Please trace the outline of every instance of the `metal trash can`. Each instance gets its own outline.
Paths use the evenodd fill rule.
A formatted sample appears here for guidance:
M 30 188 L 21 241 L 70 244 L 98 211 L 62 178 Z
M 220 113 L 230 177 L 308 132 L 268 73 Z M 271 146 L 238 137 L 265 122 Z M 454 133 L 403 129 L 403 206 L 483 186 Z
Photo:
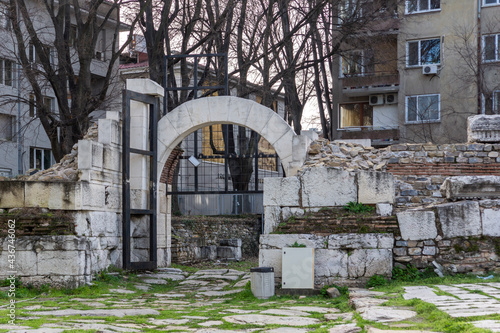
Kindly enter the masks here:
M 274 296 L 274 291 L 275 287 L 274 280 L 274 267 L 257 267 L 250 269 L 251 275 L 251 290 L 254 296 L 259 299 L 266 299 Z

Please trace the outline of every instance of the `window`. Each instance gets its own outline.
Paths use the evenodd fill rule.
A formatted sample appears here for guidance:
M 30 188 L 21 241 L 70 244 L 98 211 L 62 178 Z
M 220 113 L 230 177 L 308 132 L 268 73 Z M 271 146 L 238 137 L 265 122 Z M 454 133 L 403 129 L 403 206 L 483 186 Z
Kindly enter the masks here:
M 105 30 L 104 30 L 99 34 L 99 38 L 96 44 L 95 52 L 94 57 L 95 59 L 103 61 L 105 60 L 105 48 L 106 50 L 105 43 Z
M 30 147 L 30 168 L 34 169 L 43 170 L 50 168 L 52 164 L 52 157 L 51 150 L 42 148 Z
M 69 46 L 74 46 L 77 38 L 78 37 L 77 30 L 77 26 L 75 25 L 71 25 L 70 28 L 69 37 L 68 42 Z
M 493 104 L 493 107 L 492 107 L 494 115 L 495 114 L 499 114 L 500 112 L 500 90 L 497 90 L 493 92 L 492 100 Z
M 426 12 L 435 11 L 439 11 L 440 9 L 440 0 L 407 0 L 406 3 L 406 13 L 408 14 Z
M 413 41 L 407 43 L 407 66 L 421 66 L 429 64 L 440 64 L 440 50 L 441 46 L 440 39 L 438 38 L 436 39 L 432 39 Z
M 499 61 L 500 59 L 500 51 L 499 47 L 500 41 L 500 35 L 485 35 L 487 36 L 483 36 L 483 51 L 484 55 L 483 55 L 485 63 L 486 62 Z
M 4 114 L 0 114 L 0 140 L 4 140 L 11 141 L 13 140 L 16 132 L 15 127 L 16 123 L 15 122 L 15 117 L 8 115 Z
M 36 51 L 35 46 L 31 43 L 29 44 L 28 53 L 28 59 L 30 63 L 40 63 L 40 59 L 39 55 Z M 54 48 L 53 48 L 48 45 L 43 45 L 44 49 L 49 52 L 48 57 L 49 55 L 49 60 L 50 64 L 54 64 Z
M 0 84 L 2 84 L 8 86 L 14 86 L 14 76 L 15 72 L 14 67 L 14 62 L 10 60 L 0 58 Z
M 366 51 L 352 51 L 345 54 L 344 55 L 341 60 L 342 63 L 341 68 L 342 74 L 343 76 L 362 75 L 374 72 L 374 59 L 373 52 L 365 50 Z
M 7 5 L 3 4 L 0 4 L 0 29 L 10 30 L 10 22 L 8 10 Z
M 373 126 L 373 107 L 368 104 L 370 103 L 352 103 L 350 104 L 343 104 L 339 105 L 339 112 L 340 128 L 359 127 L 368 127 Z
M 43 98 L 43 103 L 46 109 L 46 111 L 50 113 L 54 113 L 55 109 L 55 99 L 51 97 L 45 96 Z M 29 113 L 30 117 L 37 117 L 37 108 L 35 95 L 31 94 L 29 96 Z
M 413 122 L 417 122 L 440 121 L 440 94 L 434 94 L 430 95 L 408 96 L 406 98 L 406 122 L 410 123 Z
M 340 19 L 341 23 L 344 21 L 348 21 L 351 19 L 356 19 L 367 15 L 373 12 L 373 0 L 343 0 L 340 5 Z
M 500 0 L 484 0 L 483 4 L 486 5 L 493 5 L 500 4 Z

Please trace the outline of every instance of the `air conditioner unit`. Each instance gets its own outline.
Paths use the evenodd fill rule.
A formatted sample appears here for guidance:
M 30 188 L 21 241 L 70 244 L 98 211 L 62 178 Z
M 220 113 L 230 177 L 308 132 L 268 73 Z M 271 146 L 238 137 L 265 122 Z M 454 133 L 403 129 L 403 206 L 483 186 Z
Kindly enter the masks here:
M 398 102 L 397 94 L 386 94 L 385 97 L 385 104 L 397 104 Z
M 384 104 L 384 95 L 380 94 L 381 95 L 370 95 L 369 98 L 369 105 L 380 105 Z
M 430 75 L 439 73 L 438 72 L 438 65 L 432 64 L 430 65 L 424 65 L 422 69 L 422 73 L 425 75 Z

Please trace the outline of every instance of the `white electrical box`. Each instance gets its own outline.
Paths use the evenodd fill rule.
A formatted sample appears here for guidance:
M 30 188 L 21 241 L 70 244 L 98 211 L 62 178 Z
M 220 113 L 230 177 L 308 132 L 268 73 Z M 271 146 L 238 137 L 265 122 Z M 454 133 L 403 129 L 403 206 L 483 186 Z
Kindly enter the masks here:
M 314 248 L 282 248 L 282 289 L 314 289 Z

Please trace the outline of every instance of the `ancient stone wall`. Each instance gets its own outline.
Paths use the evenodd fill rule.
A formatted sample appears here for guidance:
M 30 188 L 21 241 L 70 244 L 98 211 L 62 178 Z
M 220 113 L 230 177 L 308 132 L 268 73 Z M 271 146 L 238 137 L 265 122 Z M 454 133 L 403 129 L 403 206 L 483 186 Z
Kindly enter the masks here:
M 221 240 L 226 239 L 241 239 L 242 243 L 241 249 L 243 257 L 256 257 L 258 254 L 259 242 L 258 244 L 261 227 L 261 219 L 257 216 L 240 217 L 218 216 L 185 216 L 185 217 L 172 217 L 172 244 L 171 248 L 172 258 L 172 262 L 184 264 L 194 262 L 201 259 L 200 248 L 204 246 L 219 245 Z
M 12 180 L 1 179 L 0 184 L 0 208 L 4 214 L 0 214 L 2 230 L 9 221 L 15 221 L 17 276 L 26 282 L 34 284 L 47 284 L 62 286 L 78 286 L 90 281 L 94 274 L 112 265 L 122 267 L 122 220 L 121 125 L 119 112 L 107 111 L 105 119 L 98 119 L 98 126 L 91 127 L 88 134 L 74 146 L 72 152 L 51 168 L 28 176 L 22 176 Z M 158 246 L 157 250 L 158 266 L 163 267 L 169 265 L 169 226 L 167 226 L 166 184 L 160 184 L 157 188 L 158 205 L 157 224 Z M 131 261 L 144 261 L 149 256 L 149 223 L 142 217 L 131 217 Z M 132 166 L 133 173 L 131 179 L 131 208 L 141 209 L 145 207 L 147 193 L 142 188 L 133 186 L 135 182 L 142 183 L 142 174 Z M 7 256 L 9 243 L 7 238 L 0 238 L 0 279 L 6 278 L 9 271 Z M 143 124 L 148 124 L 141 117 L 140 106 L 136 105 L 138 109 L 132 109 L 132 117 L 136 123 L 134 129 L 144 130 Z M 30 222 L 26 215 L 15 215 L 34 208 L 41 209 L 38 215 L 32 217 Z M 66 223 L 54 218 L 62 214 L 68 217 Z
M 303 168 L 324 167 L 334 167 L 341 168 L 347 171 L 379 171 L 393 174 L 395 181 L 395 210 L 422 206 L 422 205 L 443 203 L 447 201 L 439 190 L 446 177 L 466 175 L 500 175 L 500 144 L 486 143 L 448 144 L 441 145 L 427 144 L 398 144 L 379 149 L 351 143 L 332 143 L 327 140 L 318 140 L 310 146 L 307 160 Z

